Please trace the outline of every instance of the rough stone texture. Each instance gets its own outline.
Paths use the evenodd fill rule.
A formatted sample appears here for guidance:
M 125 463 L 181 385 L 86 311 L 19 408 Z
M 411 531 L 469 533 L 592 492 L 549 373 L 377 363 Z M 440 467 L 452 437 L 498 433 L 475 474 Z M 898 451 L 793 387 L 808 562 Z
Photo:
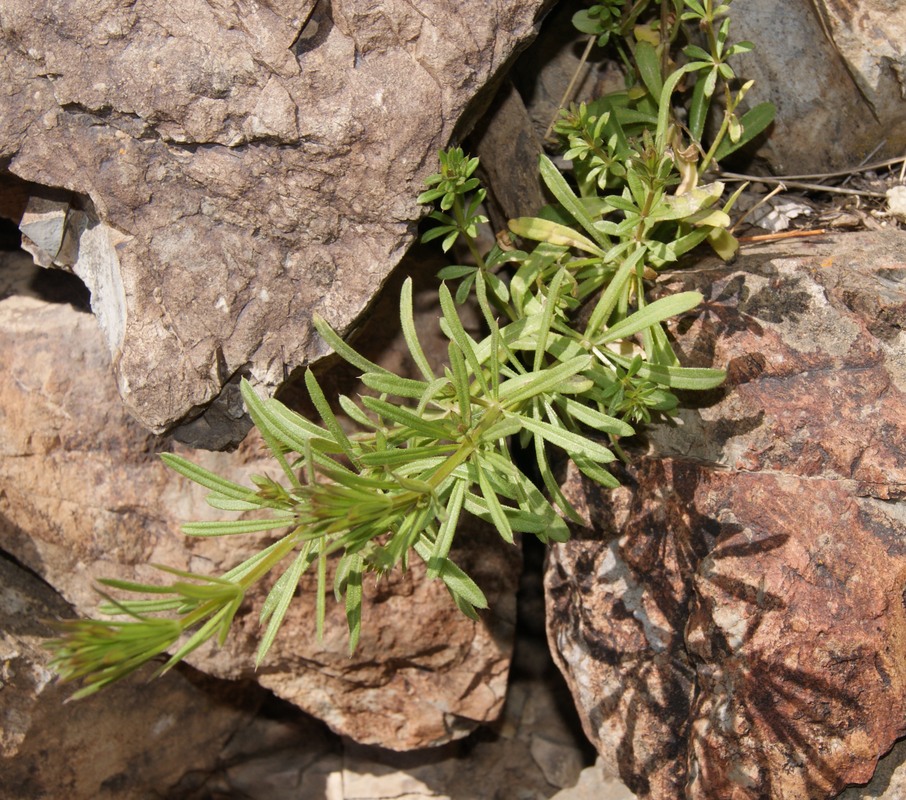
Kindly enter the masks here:
M 47 187 L 67 190 L 62 211 L 71 210 L 66 236 L 79 240 L 78 260 L 59 257 L 85 280 L 114 358 L 119 389 L 131 413 L 155 433 L 193 417 L 220 395 L 218 417 L 184 432 L 195 441 L 219 446 L 243 433 L 232 380 L 241 371 L 272 392 L 286 370 L 325 354 L 310 322 L 314 312 L 344 331 L 363 310 L 410 243 L 422 210 L 414 199 L 468 105 L 516 51 L 531 39 L 548 0 L 394 0 L 377 5 L 369 0 L 283 0 L 279 2 L 176 0 L 81 0 L 77 2 L 0 0 L 0 166 L 33 185 L 31 196 L 45 197 Z
M 0 386 L 0 546 L 54 585 L 81 613 L 89 613 L 98 605 L 92 582 L 101 577 L 160 579 L 150 562 L 208 574 L 223 571 L 254 552 L 251 541 L 188 539 L 178 531 L 181 521 L 222 515 L 204 504 L 203 493 L 163 467 L 155 453 L 176 446 L 147 432 L 125 414 L 118 399 L 106 348 L 92 316 L 69 305 L 50 303 L 19 288 L 0 290 L 0 355 L 11 378 Z M 299 598 L 290 608 L 284 630 L 256 676 L 259 682 L 356 740 L 401 749 L 433 745 L 466 735 L 480 722 L 495 718 L 503 705 L 512 643 L 520 553 L 486 530 L 474 529 L 463 537 L 482 537 L 481 546 L 466 546 L 455 558 L 487 592 L 493 611 L 475 624 L 456 609 L 440 581 L 425 581 L 420 566 L 377 583 L 367 580 L 362 641 L 353 659 L 348 656 L 343 608 L 329 603 L 325 640 L 315 640 L 312 583 L 303 580 Z M 259 594 L 241 608 L 226 648 L 200 650 L 191 661 L 196 667 L 220 677 L 251 677 L 257 643 Z M 244 483 L 250 473 L 272 471 L 259 440 L 250 436 L 235 454 L 179 451 L 212 469 Z M 376 345 L 386 344 L 393 326 L 375 309 L 375 333 L 362 336 Z M 22 255 L 8 257 L 0 275 L 9 276 L 18 262 L 26 288 L 33 268 Z M 420 292 L 416 303 L 429 327 L 436 329 L 437 311 Z M 398 314 L 397 294 L 385 303 L 386 309 Z M 421 266 L 430 281 L 436 265 L 429 262 Z M 401 359 L 391 346 L 386 359 Z
M 52 633 L 45 621 L 72 615 L 69 606 L 43 582 L 0 555 L 0 793 L 1 797 L 39 800 L 142 800 L 179 782 L 188 772 L 213 766 L 228 739 L 249 723 L 256 704 L 234 705 L 188 680 L 179 670 L 151 683 L 146 680 L 148 671 L 112 688 L 108 694 L 71 705 L 63 704 L 70 690 L 55 683 L 47 664 L 50 655 L 40 645 Z
M 221 766 L 211 774 L 194 773 L 169 791 L 167 800 L 207 800 L 211 797 L 248 800 L 482 800 L 624 800 L 633 800 L 625 788 L 601 779 L 600 770 L 590 765 L 580 775 L 571 774 L 569 787 L 561 789 L 545 777 L 552 764 L 567 760 L 587 764 L 590 754 L 562 700 L 565 690 L 541 641 L 540 660 L 533 651 L 528 658 L 544 663 L 545 670 L 517 676 L 510 686 L 505 710 L 499 722 L 476 732 L 467 739 L 421 752 L 397 753 L 338 740 L 327 748 L 310 725 L 260 718 L 234 739 L 223 753 Z M 535 742 L 538 736 L 559 746 L 559 762 L 542 755 L 539 761 Z M 524 654 L 514 660 L 524 667 L 527 660 Z
M 611 769 L 641 798 L 759 800 L 832 797 L 850 783 L 868 782 L 879 759 L 906 730 L 906 511 L 906 259 L 906 236 L 895 230 L 749 249 L 733 267 L 711 262 L 661 279 L 670 291 L 697 289 L 705 295 L 704 305 L 674 326 L 683 363 L 727 367 L 727 384 L 680 413 L 681 425 L 652 429 L 649 455 L 640 458 L 623 488 L 605 496 L 572 475 L 566 486 L 592 523 L 571 542 L 553 549 L 546 577 L 550 644 L 577 700 L 585 728 Z
M 759 153 L 780 174 L 824 172 L 856 165 L 874 152 L 874 159 L 901 156 L 906 146 L 906 21 L 899 0 L 865 0 L 855 3 L 844 0 L 800 0 L 785 4 L 780 15 L 775 2 L 750 0 L 732 5 L 731 37 L 756 43 L 755 52 L 738 60 L 739 73 L 757 82 L 745 102 L 774 101 L 778 110 L 773 133 Z

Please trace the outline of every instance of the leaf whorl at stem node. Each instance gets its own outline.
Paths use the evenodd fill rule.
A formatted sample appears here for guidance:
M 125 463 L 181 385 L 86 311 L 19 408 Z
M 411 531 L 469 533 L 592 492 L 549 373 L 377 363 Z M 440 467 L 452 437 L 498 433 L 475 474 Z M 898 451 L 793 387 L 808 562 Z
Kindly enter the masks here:
M 169 467 L 209 490 L 208 503 L 219 510 L 257 513 L 254 519 L 187 523 L 183 532 L 193 536 L 228 536 L 280 532 L 276 540 L 218 578 L 161 568 L 170 584 L 103 581 L 127 598 L 107 598 L 100 610 L 113 619 L 60 622 L 59 637 L 47 643 L 60 676 L 83 682 L 75 697 L 88 695 L 175 647 L 162 672 L 212 637 L 222 643 L 247 590 L 268 575 L 276 576 L 261 609 L 260 663 L 272 645 L 303 574 L 315 570 L 317 631 L 323 630 L 328 592 L 345 604 L 351 651 L 360 637 L 365 574 L 407 567 L 412 554 L 426 563 L 428 578 L 442 580 L 459 608 L 473 619 L 488 603 L 479 586 L 449 557 L 463 512 L 487 521 L 508 542 L 525 533 L 550 543 L 568 538 L 567 518 L 580 521 L 555 479 L 550 452 L 560 450 L 589 478 L 605 487 L 617 485 L 606 464 L 624 455 L 618 440 L 678 406 L 673 389 L 708 390 L 723 381 L 722 370 L 681 367 L 663 324 L 694 309 L 702 297 L 691 291 L 647 302 L 646 289 L 659 270 L 706 242 L 726 259 L 737 252 L 728 214 L 737 195 L 725 200 L 721 181 L 701 182 L 718 160 L 749 141 L 770 123 L 774 110 L 762 104 L 739 116 L 736 112 L 751 84 L 738 85 L 729 60 L 752 49 L 749 43 L 729 44 L 728 3 L 693 0 L 609 0 L 576 15 L 576 27 L 616 50 L 626 69 L 627 89 L 565 109 L 552 126 L 572 167 L 564 175 L 547 156 L 540 156 L 539 172 L 554 202 L 534 216 L 511 220 L 509 228 L 525 249 L 494 247 L 484 253 L 477 242 L 486 192 L 474 175 L 479 161 L 456 148 L 440 152 L 440 172 L 428 178 L 419 202 L 438 203 L 423 241 L 439 239 L 445 253 L 458 241 L 465 243 L 470 263 L 445 267 L 439 289 L 442 331 L 448 342 L 448 363 L 440 369 L 430 363 L 416 333 L 410 280 L 400 292 L 400 321 L 406 345 L 421 378 L 402 378 L 357 353 L 319 317 L 313 321 L 319 333 L 338 354 L 359 369 L 374 396 L 338 399 L 341 408 L 359 430 L 348 435 L 312 372 L 304 380 L 322 424 L 306 419 L 274 399 L 261 399 L 246 380 L 240 388 L 249 413 L 267 445 L 281 479 L 260 475 L 243 487 L 172 454 L 162 456 Z M 472 297 L 481 311 L 486 334 L 478 341 L 466 331 L 456 309 Z M 539 486 L 510 458 L 513 440 L 535 457 Z M 709 115 L 716 116 L 717 136 L 704 142 Z M 687 95 L 691 106 L 681 115 L 673 103 Z

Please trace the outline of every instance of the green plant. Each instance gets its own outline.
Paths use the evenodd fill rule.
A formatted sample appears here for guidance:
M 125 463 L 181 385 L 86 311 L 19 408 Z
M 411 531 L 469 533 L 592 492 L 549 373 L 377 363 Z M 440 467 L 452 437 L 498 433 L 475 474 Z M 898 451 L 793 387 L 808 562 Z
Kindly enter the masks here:
M 488 604 L 479 587 L 450 559 L 451 546 L 463 511 L 487 521 L 510 543 L 518 532 L 549 542 L 568 538 L 566 518 L 578 518 L 559 488 L 551 462 L 551 450 L 562 450 L 582 473 L 603 486 L 617 485 L 606 465 L 623 452 L 618 442 L 655 413 L 669 414 L 677 405 L 674 389 L 708 389 L 722 382 L 722 371 L 681 367 L 662 323 L 697 306 L 701 295 L 687 292 L 648 302 L 645 287 L 659 269 L 706 241 L 727 258 L 736 251 L 720 181 L 699 185 L 699 178 L 721 153 L 750 139 L 758 125 L 734 114 L 747 85 L 736 91 L 726 59 L 749 48 L 745 44 L 727 46 L 726 6 L 676 0 L 660 3 L 649 18 L 649 3 L 610 1 L 579 16 L 578 25 L 604 44 L 616 40 L 627 63 L 627 90 L 564 111 L 555 128 L 573 165 L 571 180 L 542 155 L 539 170 L 554 202 L 536 216 L 512 220 L 509 229 L 527 248 L 479 250 L 478 234 L 485 191 L 474 176 L 478 161 L 455 148 L 440 154 L 441 172 L 429 178 L 420 202 L 439 202 L 425 240 L 441 239 L 445 251 L 464 241 L 473 263 L 445 268 L 439 277 L 458 283 L 455 293 L 440 284 L 441 328 L 448 341 L 448 364 L 440 370 L 430 364 L 415 333 L 411 283 L 404 284 L 399 305 L 402 330 L 420 379 L 401 378 L 358 354 L 321 319 L 314 320 L 319 333 L 343 358 L 360 369 L 373 397 L 339 397 L 340 408 L 359 428 L 353 435 L 344 430 L 312 371 L 304 379 L 322 424 L 303 418 L 275 400 L 263 400 L 243 381 L 242 395 L 282 477 L 257 476 L 250 487 L 235 484 L 170 453 L 162 457 L 170 467 L 209 490 L 208 502 L 218 510 L 259 513 L 254 519 L 186 524 L 183 531 L 193 536 L 229 536 L 284 531 L 275 541 L 219 578 L 162 569 L 174 579 L 166 586 L 111 580 L 100 583 L 128 597 L 106 595 L 100 611 L 112 619 L 61 621 L 59 637 L 49 643 L 60 676 L 84 681 L 76 696 L 88 695 L 169 650 L 163 671 L 215 636 L 221 644 L 248 589 L 269 574 L 277 574 L 260 614 L 265 630 L 257 655 L 260 663 L 275 639 L 300 579 L 308 569 L 316 571 L 318 632 L 322 630 L 328 590 L 345 603 L 351 650 L 359 638 L 365 575 L 407 566 L 412 555 L 425 561 L 429 577 L 443 580 L 457 606 L 471 617 Z M 671 58 L 684 21 L 696 21 L 711 52 L 689 45 L 687 63 L 676 66 Z M 456 305 L 474 296 L 488 333 L 477 341 L 463 327 Z M 701 139 L 718 84 L 723 87 L 724 115 L 715 139 L 706 150 Z M 536 486 L 510 457 L 513 439 L 534 455 L 542 487 Z M 683 124 L 673 104 L 683 82 L 692 82 L 689 121 Z

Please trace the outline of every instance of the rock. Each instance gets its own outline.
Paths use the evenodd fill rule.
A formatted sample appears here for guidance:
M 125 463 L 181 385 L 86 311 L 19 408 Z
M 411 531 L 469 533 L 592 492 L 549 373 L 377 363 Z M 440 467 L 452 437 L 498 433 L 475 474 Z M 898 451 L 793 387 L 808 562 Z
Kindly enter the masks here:
M 433 800 L 513 798 L 517 800 L 541 800 L 557 795 L 562 781 L 571 787 L 577 782 L 581 768 L 586 763 L 586 754 L 571 727 L 558 693 L 556 676 L 540 676 L 518 676 L 511 684 L 503 717 L 495 727 L 476 732 L 468 739 L 435 750 L 406 753 L 390 753 L 371 747 L 349 745 L 344 748 L 343 793 L 332 796 L 328 800 Z M 543 739 L 547 746 L 538 746 Z
M 152 788 L 163 793 L 187 773 L 212 766 L 227 740 L 246 725 L 255 709 L 254 695 L 248 695 L 244 706 L 206 689 L 202 683 L 189 681 L 184 673 L 176 670 L 155 681 L 147 681 L 151 669 L 110 689 L 108 693 L 71 705 L 64 705 L 68 690 L 55 683 L 42 642 L 52 634 L 46 620 L 72 616 L 71 608 L 43 582 L 5 557 L 0 556 L 0 720 L 0 795 L 9 798 L 88 800 L 143 800 Z
M 385 2 L 378 11 L 366 0 L 294 0 L 277 4 L 154 0 L 135 6 L 112 0 L 87 0 L 75 7 L 0 1 L 0 162 L 10 174 L 30 183 L 29 196 L 43 198 L 49 189 L 64 190 L 65 235 L 78 242 L 78 258 L 70 266 L 88 285 L 114 361 L 119 390 L 130 412 L 157 434 L 192 419 L 216 401 L 221 412 L 213 427 L 197 426 L 184 434 L 196 444 L 221 445 L 240 440 L 246 429 L 237 419 L 231 381 L 243 373 L 269 393 L 283 381 L 285 372 L 326 354 L 310 322 L 315 312 L 346 332 L 408 248 L 423 210 L 414 200 L 457 124 L 466 130 L 482 104 L 475 98 L 510 58 L 533 37 L 548 0 Z
M 537 166 L 543 147 L 540 138 L 536 136 L 524 102 L 512 84 L 508 81 L 501 88 L 487 112 L 470 137 L 476 144 L 475 152 L 480 159 L 480 167 L 486 180 L 482 182 L 488 189 L 488 203 L 491 213 L 490 221 L 495 231 L 505 231 L 508 219 L 532 215 L 545 205 L 545 198 Z
M 166 469 L 156 454 L 171 448 L 234 480 L 247 483 L 249 474 L 273 471 L 259 439 L 250 436 L 235 454 L 197 452 L 150 434 L 124 412 L 116 392 L 108 353 L 92 316 L 71 306 L 50 303 L 35 296 L 22 254 L 8 257 L 23 273 L 18 287 L 0 287 L 0 356 L 11 378 L 0 389 L 0 547 L 46 579 L 83 615 L 94 612 L 99 599 L 91 586 L 100 577 L 159 581 L 151 562 L 212 575 L 223 571 L 254 552 L 252 541 L 187 539 L 178 529 L 185 520 L 223 517 L 203 502 L 204 492 Z M 199 650 L 191 659 L 194 667 L 222 678 L 256 677 L 260 684 L 328 723 L 334 730 L 359 741 L 401 750 L 436 745 L 468 734 L 478 723 L 496 718 L 504 701 L 512 642 L 520 552 L 484 529 L 466 530 L 454 557 L 486 591 L 493 609 L 476 624 L 459 613 L 440 581 L 426 581 L 421 566 L 366 585 L 363 634 L 354 658 L 348 657 L 344 609 L 329 602 L 325 639 L 316 640 L 313 584 L 306 577 L 273 649 L 257 673 L 253 673 L 254 657 L 261 631 L 257 620 L 264 587 L 241 608 L 226 647 Z M 398 310 L 398 292 L 372 311 L 373 328 L 362 337 L 376 347 L 386 343 Z M 419 291 L 415 300 L 422 326 L 437 329 L 436 292 Z M 421 260 L 422 286 L 433 283 L 434 263 Z M 399 348 L 388 347 L 384 362 L 402 361 Z M 439 349 L 440 335 L 435 333 L 433 345 L 425 344 L 428 352 Z M 0 273 L 4 278 L 16 270 L 4 265 Z
M 906 795 L 906 740 L 901 740 L 892 750 L 879 761 L 878 767 L 872 780 L 866 785 L 847 789 L 838 796 L 837 800 L 898 800 Z
M 677 425 L 651 428 L 649 454 L 638 458 L 623 487 L 607 496 L 571 474 L 565 486 L 591 523 L 572 542 L 553 548 L 546 576 L 549 642 L 579 705 L 584 727 L 610 769 L 642 798 L 759 800 L 833 797 L 848 784 L 868 782 L 878 760 L 906 730 L 906 610 L 902 600 L 906 581 L 906 337 L 905 235 L 891 231 L 771 245 L 744 251 L 737 266 L 709 262 L 661 278 L 662 291 L 699 290 L 705 303 L 674 326 L 678 353 L 685 364 L 727 367 L 727 384 L 705 397 L 690 396 Z
M 176 785 L 171 787 L 167 795 L 169 800 L 206 800 L 210 798 L 242 798 L 246 800 L 330 800 L 342 796 L 338 781 L 342 774 L 342 740 L 328 731 L 324 726 L 300 713 L 290 716 L 280 703 L 266 703 L 257 717 L 234 736 L 220 754 L 218 762 L 212 770 L 189 773 Z
M 541 769 L 548 783 L 556 787 L 565 788 L 573 786 L 577 783 L 582 769 L 582 755 L 571 744 L 554 740 L 543 734 L 535 734 L 532 738 L 530 751 L 533 759 Z
M 778 174 L 819 173 L 856 166 L 869 156 L 878 159 L 901 156 L 906 145 L 906 28 L 897 4 L 887 0 L 851 3 L 840 0 L 802 0 L 785 4 L 782 16 L 772 2 L 737 2 L 732 6 L 731 39 L 752 41 L 757 46 L 755 52 L 738 60 L 738 73 L 757 82 L 745 102 L 773 101 L 778 108 L 773 131 L 759 153 Z
M 578 781 L 574 786 L 564 789 L 553 796 L 550 800 L 636 800 L 636 796 L 629 791 L 619 780 L 605 778 L 600 763 L 582 770 Z

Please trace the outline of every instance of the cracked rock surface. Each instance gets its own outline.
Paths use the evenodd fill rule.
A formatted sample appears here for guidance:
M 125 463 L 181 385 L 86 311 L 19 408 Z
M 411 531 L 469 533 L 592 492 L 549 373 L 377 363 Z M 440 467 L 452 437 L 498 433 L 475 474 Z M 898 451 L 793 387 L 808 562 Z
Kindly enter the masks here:
M 216 414 L 182 431 L 187 441 L 221 447 L 245 434 L 233 386 L 240 371 L 271 392 L 287 371 L 326 353 L 310 322 L 315 312 L 344 332 L 364 309 L 411 242 L 422 209 L 414 202 L 423 180 L 435 167 L 436 150 L 446 145 L 468 105 L 512 55 L 531 40 L 547 0 L 393 0 L 376 5 L 368 0 L 210 0 L 82 0 L 75 2 L 0 0 L 0 166 L 29 185 L 14 216 L 19 223 L 29 197 L 58 202 L 61 229 L 43 239 L 57 243 L 46 259 L 79 273 L 88 286 L 114 360 L 119 391 L 133 416 L 156 434 L 192 419 L 219 397 Z
M 712 261 L 662 278 L 666 291 L 699 290 L 705 303 L 673 326 L 678 352 L 685 365 L 726 367 L 727 383 L 681 412 L 679 426 L 652 428 L 649 450 L 614 494 L 605 496 L 572 474 L 565 485 L 590 522 L 571 542 L 554 547 L 546 573 L 550 646 L 575 696 L 586 731 L 607 763 L 639 797 L 663 800 L 831 798 L 849 784 L 869 781 L 879 758 L 906 732 L 906 424 L 906 237 L 899 231 L 857 234 L 748 249 L 732 267 Z
M 100 599 L 93 587 L 99 578 L 110 577 L 154 583 L 163 579 L 152 563 L 205 574 L 220 574 L 261 549 L 261 537 L 194 539 L 181 534 L 180 524 L 193 519 L 226 517 L 204 503 L 205 492 L 164 467 L 157 453 L 173 449 L 231 480 L 247 483 L 251 474 L 274 473 L 261 439 L 251 434 L 235 454 L 196 451 L 148 433 L 125 413 L 117 396 L 108 353 L 92 316 L 68 303 L 49 302 L 39 278 L 71 276 L 37 269 L 23 253 L 0 257 L 0 359 L 15 378 L 0 387 L 0 548 L 51 583 L 82 615 L 94 614 Z M 205 646 L 191 657 L 192 666 L 222 679 L 251 678 L 355 741 L 401 750 L 439 745 L 465 736 L 479 724 L 497 718 L 503 704 L 511 655 L 520 553 L 488 531 L 475 527 L 461 533 L 462 548 L 454 558 L 484 589 L 494 610 L 475 623 L 459 612 L 441 581 L 425 581 L 424 569 L 413 561 L 409 572 L 394 571 L 382 581 L 366 580 L 362 639 L 354 657 L 349 657 L 344 608 L 329 598 L 324 640 L 315 637 L 315 575 L 305 576 L 281 631 L 263 664 L 255 671 L 255 654 L 262 632 L 258 615 L 268 587 L 256 585 L 240 608 L 225 647 Z M 436 334 L 422 336 L 429 353 L 444 341 L 436 327 L 436 293 L 416 292 L 422 323 Z M 398 315 L 398 292 L 376 309 L 376 328 L 366 338 L 374 342 L 391 329 L 386 314 Z M 400 348 L 388 347 L 386 358 L 400 358 Z M 430 285 L 436 263 L 425 272 Z

